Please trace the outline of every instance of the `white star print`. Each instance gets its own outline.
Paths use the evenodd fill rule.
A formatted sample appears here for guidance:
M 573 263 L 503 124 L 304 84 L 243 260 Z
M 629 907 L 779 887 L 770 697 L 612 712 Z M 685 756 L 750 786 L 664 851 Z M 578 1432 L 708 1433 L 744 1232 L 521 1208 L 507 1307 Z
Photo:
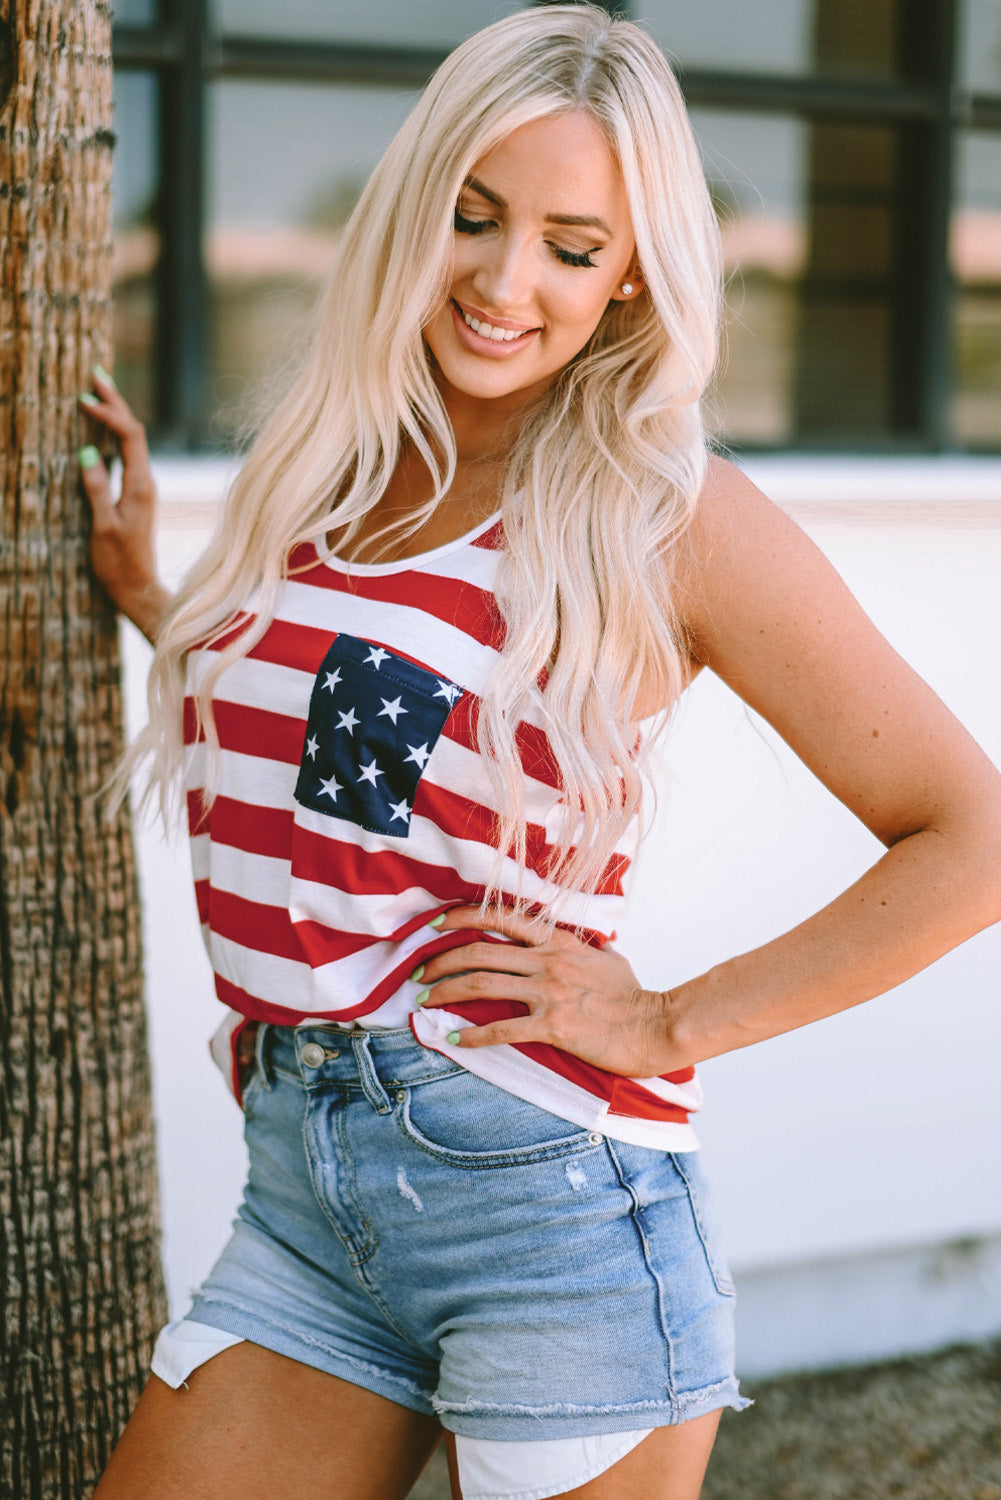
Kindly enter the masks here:
M 438 691 L 433 695 L 435 698 L 440 697 L 444 698 L 448 703 L 451 706 L 457 696 L 461 694 L 461 689 L 454 684 L 446 683 L 439 679 Z
M 335 668 L 334 672 L 326 672 L 326 680 L 324 684 L 324 689 L 332 693 L 341 680 L 341 673 L 339 668 Z
M 344 728 L 348 730 L 349 734 L 353 737 L 354 728 L 360 721 L 355 714 L 355 710 L 353 706 L 346 713 L 339 711 L 339 721 L 335 728 L 337 729 Z
M 309 757 L 315 759 L 318 748 L 318 742 L 315 736 L 312 736 L 306 743 L 306 749 Z
M 385 774 L 377 766 L 374 757 L 368 765 L 362 768 L 361 773 L 358 777 L 358 781 L 369 781 L 375 788 L 376 784 L 376 778 Z
M 388 657 L 389 653 L 382 648 L 372 647 L 364 664 L 372 664 L 379 670 L 383 661 Z
M 330 796 L 332 800 L 336 801 L 337 794 L 343 787 L 337 782 L 335 777 L 333 775 L 327 780 L 321 780 L 321 792 L 317 795 L 326 794 Z
M 430 752 L 426 743 L 418 747 L 413 747 L 408 744 L 407 747 L 410 753 L 405 759 L 403 764 L 413 761 L 422 771 L 429 757 Z
M 410 712 L 401 706 L 401 697 L 399 696 L 391 702 L 380 698 L 383 707 L 375 717 L 389 716 L 395 727 L 398 717 L 402 714 L 404 715 Z
M 404 800 L 397 803 L 389 803 L 392 813 L 391 821 L 399 818 L 406 823 L 408 821 L 410 810 L 408 804 Z

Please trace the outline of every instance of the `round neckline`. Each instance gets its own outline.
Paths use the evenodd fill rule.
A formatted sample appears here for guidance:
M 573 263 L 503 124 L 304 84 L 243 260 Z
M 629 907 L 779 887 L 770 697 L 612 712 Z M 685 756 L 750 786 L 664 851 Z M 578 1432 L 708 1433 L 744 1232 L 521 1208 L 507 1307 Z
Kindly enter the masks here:
M 345 560 L 333 553 L 321 558 L 323 564 L 341 571 L 371 576 L 386 575 L 415 569 L 439 559 L 474 541 L 495 526 L 501 518 L 502 511 L 498 510 L 471 530 L 458 537 L 431 550 L 384 563 L 364 563 Z

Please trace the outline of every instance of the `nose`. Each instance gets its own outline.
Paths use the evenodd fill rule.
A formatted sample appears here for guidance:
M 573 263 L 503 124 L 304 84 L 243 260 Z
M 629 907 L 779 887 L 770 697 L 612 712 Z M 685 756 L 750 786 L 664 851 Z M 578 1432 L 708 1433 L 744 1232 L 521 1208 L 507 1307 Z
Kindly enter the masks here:
M 472 282 L 474 291 L 485 311 L 493 311 L 501 316 L 508 315 L 515 316 L 526 309 L 532 300 L 532 259 L 530 246 L 527 241 L 512 233 L 494 236 L 490 243 L 482 245 L 482 254 Z

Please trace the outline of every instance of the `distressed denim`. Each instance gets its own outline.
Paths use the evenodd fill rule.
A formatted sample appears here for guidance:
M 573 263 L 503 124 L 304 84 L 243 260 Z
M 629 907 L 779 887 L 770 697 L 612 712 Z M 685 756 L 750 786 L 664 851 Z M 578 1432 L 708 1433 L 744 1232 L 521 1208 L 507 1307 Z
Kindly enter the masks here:
M 415 1042 L 409 1030 L 367 1033 L 313 1025 L 293 1029 L 262 1025 L 244 1103 L 250 1171 L 232 1238 L 195 1298 L 188 1317 L 302 1361 L 418 1411 L 434 1415 L 456 1435 L 513 1442 L 623 1433 L 681 1422 L 723 1406 L 744 1407 L 733 1372 L 733 1287 L 708 1218 L 697 1153 L 670 1154 L 608 1140 L 508 1094 Z

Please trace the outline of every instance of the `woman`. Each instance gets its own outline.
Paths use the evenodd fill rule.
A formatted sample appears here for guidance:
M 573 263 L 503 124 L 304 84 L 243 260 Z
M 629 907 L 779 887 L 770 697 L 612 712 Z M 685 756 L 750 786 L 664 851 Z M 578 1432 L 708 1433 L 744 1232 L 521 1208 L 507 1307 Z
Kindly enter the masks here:
M 116 506 L 95 453 L 83 471 L 94 514 L 94 568 L 118 604 L 157 643 L 145 748 L 162 795 L 185 769 L 196 888 L 247 1118 L 250 1177 L 234 1236 L 183 1321 L 160 1336 L 151 1378 L 97 1495 L 403 1497 L 445 1428 L 454 1494 L 472 1500 L 565 1495 L 696 1500 L 722 1406 L 742 1407 L 731 1365 L 732 1287 L 708 1223 L 689 1116 L 700 1102 L 693 1064 L 832 1014 L 889 988 L 1000 915 L 1001 790 L 993 769 L 933 694 L 892 652 L 809 541 L 728 463 L 708 458 L 699 402 L 715 362 L 721 277 L 715 223 L 678 89 L 661 55 L 640 29 L 590 7 L 559 6 L 516 13 L 466 42 L 444 63 L 373 176 L 341 240 L 303 372 L 253 444 L 209 550 L 173 601 L 156 581 L 145 436 L 111 382 L 97 373 L 87 411 L 121 440 L 124 489 Z M 638 721 L 667 711 L 704 665 L 735 687 L 888 849 L 852 889 L 793 930 L 664 994 L 644 990 L 611 940 L 640 815 L 646 752 Z

